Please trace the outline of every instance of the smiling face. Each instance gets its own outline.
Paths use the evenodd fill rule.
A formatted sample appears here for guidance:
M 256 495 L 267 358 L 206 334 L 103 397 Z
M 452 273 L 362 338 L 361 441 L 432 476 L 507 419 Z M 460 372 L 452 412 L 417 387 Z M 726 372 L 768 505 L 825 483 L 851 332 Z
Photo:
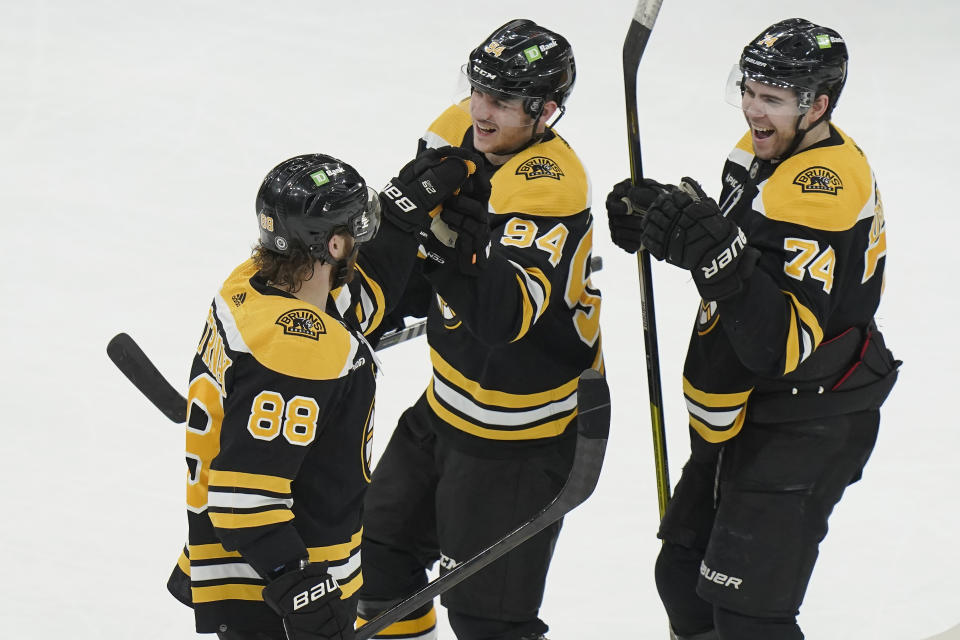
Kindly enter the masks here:
M 741 105 L 745 118 L 750 127 L 754 152 L 759 159 L 768 160 L 782 157 L 791 147 L 797 134 L 798 123 L 801 130 L 806 130 L 824 114 L 828 101 L 827 95 L 817 96 L 810 108 L 800 109 L 797 92 L 790 88 L 778 87 L 752 80 L 744 80 Z
M 539 119 L 535 120 L 523 110 L 523 99 L 500 97 L 474 89 L 471 94 L 470 105 L 474 146 L 479 151 L 485 154 L 489 160 L 495 164 L 501 164 L 522 147 L 536 134 L 543 131 L 545 123 L 558 107 L 552 100 L 547 102 Z

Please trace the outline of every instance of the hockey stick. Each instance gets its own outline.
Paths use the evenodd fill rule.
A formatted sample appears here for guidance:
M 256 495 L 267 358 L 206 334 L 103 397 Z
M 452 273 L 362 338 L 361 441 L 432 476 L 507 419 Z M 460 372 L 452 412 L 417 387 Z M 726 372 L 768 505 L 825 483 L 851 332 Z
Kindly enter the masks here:
M 588 498 L 597 484 L 604 457 L 610 420 L 609 392 L 605 379 L 594 370 L 586 370 L 580 375 L 578 390 L 578 427 L 575 457 L 564 486 L 554 499 L 534 516 L 471 558 L 463 562 L 396 605 L 380 614 L 357 629 L 356 640 L 366 640 L 451 588 L 496 560 L 565 515 Z
M 667 465 L 666 442 L 662 408 L 663 404 L 650 257 L 645 248 L 641 247 L 637 254 L 646 363 L 658 500 L 660 517 L 663 517 L 670 494 L 669 470 Z M 628 143 L 632 182 L 637 185 L 643 178 L 638 119 L 637 88 L 637 74 L 640 62 L 663 0 L 638 0 L 634 16 L 629 27 L 622 49 L 625 98 L 628 132 Z
M 107 354 L 121 372 L 136 386 L 138 390 L 174 423 L 184 423 L 186 419 L 187 401 L 163 376 L 133 339 L 127 333 L 119 333 L 110 340 L 107 346 Z

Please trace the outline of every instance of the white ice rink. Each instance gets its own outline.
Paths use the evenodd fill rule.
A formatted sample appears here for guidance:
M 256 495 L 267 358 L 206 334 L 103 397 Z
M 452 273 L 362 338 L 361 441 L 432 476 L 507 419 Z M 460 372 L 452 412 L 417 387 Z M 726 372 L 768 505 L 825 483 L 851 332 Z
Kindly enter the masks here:
M 106 358 L 104 346 L 117 331 L 131 332 L 166 375 L 182 389 L 210 299 L 230 270 L 247 256 L 256 236 L 253 205 L 260 179 L 276 162 L 302 152 L 327 152 L 354 164 L 373 185 L 381 185 L 409 159 L 424 128 L 446 105 L 467 52 L 507 19 L 527 16 L 566 35 L 575 48 L 579 75 L 568 113 L 558 128 L 580 154 L 591 174 L 597 223 L 596 251 L 606 264 L 594 281 L 604 292 L 602 328 L 614 407 L 606 465 L 594 498 L 566 519 L 542 609 L 553 638 L 666 638 L 666 622 L 652 581 L 657 513 L 635 260 L 611 245 L 602 202 L 609 187 L 628 172 L 620 52 L 635 0 L 555 0 L 549 3 L 404 1 L 300 2 L 2 0 L 0 16 L 0 194 L 7 248 L 0 277 L 0 411 L 3 415 L 0 638 L 169 640 L 192 637 L 192 614 L 166 594 L 164 584 L 185 536 L 183 434 L 139 395 Z M 906 364 L 884 412 L 880 439 L 862 482 L 850 488 L 834 516 L 799 620 L 810 639 L 916 640 L 960 623 L 960 471 L 960 432 L 953 412 L 960 379 L 957 339 L 960 225 L 956 153 L 960 4 L 947 0 L 818 3 L 666 0 L 640 69 L 640 120 L 645 174 L 670 182 L 690 174 L 716 194 L 723 158 L 745 129 L 740 113 L 723 103 L 722 86 L 745 41 L 775 20 L 799 15 L 838 28 L 851 50 L 850 76 L 834 119 L 865 150 L 880 181 L 888 224 L 887 292 L 877 317 L 890 346 Z M 679 372 L 698 297 L 688 275 L 657 264 L 654 274 L 671 472 L 675 482 L 688 448 Z M 423 340 L 385 351 L 378 406 L 377 449 L 384 447 L 398 415 L 424 388 L 430 374 Z

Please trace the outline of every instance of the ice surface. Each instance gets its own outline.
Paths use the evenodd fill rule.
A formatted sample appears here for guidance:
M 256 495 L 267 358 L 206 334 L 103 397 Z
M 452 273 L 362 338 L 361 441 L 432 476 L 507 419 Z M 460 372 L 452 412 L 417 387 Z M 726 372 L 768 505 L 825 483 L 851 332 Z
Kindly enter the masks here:
M 512 17 L 527 16 L 564 33 L 574 45 L 580 77 L 560 129 L 584 160 L 592 177 L 597 219 L 596 250 L 606 261 L 595 281 L 604 290 L 603 327 L 614 417 L 606 467 L 595 497 L 566 520 L 542 611 L 555 637 L 666 637 L 666 624 L 652 580 L 657 515 L 635 261 L 610 244 L 602 204 L 607 188 L 627 173 L 620 49 L 635 4 L 630 0 L 520 5 L 514 2 L 187 2 L 5 1 L 0 28 L 0 182 L 9 250 L 2 261 L 2 372 L 4 524 L 0 533 L 5 578 L 0 587 L 0 627 L 9 638 L 183 638 L 192 636 L 192 615 L 165 593 L 164 583 L 184 537 L 182 433 L 147 403 L 109 363 L 103 349 L 113 333 L 127 330 L 182 389 L 209 299 L 255 239 L 253 200 L 260 178 L 278 161 L 301 152 L 328 152 L 355 164 L 373 185 L 383 184 L 411 156 L 423 127 L 446 105 L 465 53 L 494 28 Z M 955 88 L 959 5 L 947 0 L 819 3 L 666 1 L 640 69 L 642 156 L 647 176 L 673 181 L 690 174 L 716 193 L 722 160 L 745 127 L 722 97 L 723 83 L 743 44 L 770 22 L 799 14 L 839 29 L 852 51 L 850 77 L 834 119 L 866 150 L 881 183 L 888 223 L 887 291 L 877 319 L 905 368 L 885 411 L 880 439 L 863 481 L 850 489 L 835 514 L 800 618 L 809 638 L 913 639 L 945 630 L 960 619 L 958 472 L 960 433 L 952 421 L 958 380 L 956 248 L 960 230 L 955 193 L 958 142 Z M 689 276 L 657 264 L 654 272 L 671 470 L 676 480 L 687 449 L 679 371 L 697 298 Z M 400 411 L 420 393 L 429 378 L 425 345 L 421 340 L 385 352 L 378 407 L 377 450 L 382 449 Z

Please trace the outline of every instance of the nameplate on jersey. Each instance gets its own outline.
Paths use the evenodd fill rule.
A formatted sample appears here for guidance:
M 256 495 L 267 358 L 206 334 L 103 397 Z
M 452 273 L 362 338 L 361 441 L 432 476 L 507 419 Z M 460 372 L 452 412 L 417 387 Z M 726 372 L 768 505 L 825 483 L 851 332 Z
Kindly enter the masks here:
M 820 166 L 814 166 L 803 170 L 793 179 L 793 184 L 800 186 L 803 193 L 821 193 L 833 195 L 837 195 L 838 191 L 843 188 L 843 184 L 838 174 L 830 169 Z
M 516 170 L 516 175 L 522 175 L 528 180 L 547 177 L 558 180 L 565 175 L 559 165 L 554 161 L 549 158 L 542 156 L 535 156 L 522 163 Z
M 276 319 L 275 324 L 280 325 L 283 329 L 284 334 L 309 338 L 314 340 L 318 340 L 320 335 L 326 333 L 325 327 L 322 320 L 317 313 L 308 309 L 294 309 L 286 312 Z

